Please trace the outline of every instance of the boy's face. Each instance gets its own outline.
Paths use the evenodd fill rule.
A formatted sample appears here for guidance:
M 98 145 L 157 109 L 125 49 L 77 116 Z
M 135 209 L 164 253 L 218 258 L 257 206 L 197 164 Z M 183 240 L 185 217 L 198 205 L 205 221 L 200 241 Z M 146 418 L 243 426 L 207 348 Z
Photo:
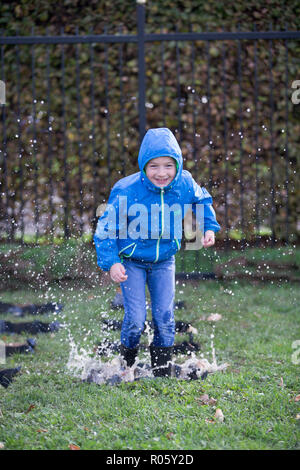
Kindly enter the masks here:
M 151 160 L 147 163 L 145 171 L 148 178 L 155 186 L 162 188 L 170 184 L 173 179 L 175 178 L 177 170 L 176 169 L 176 163 L 174 159 L 166 156 L 161 156 L 163 157 L 158 157 Z

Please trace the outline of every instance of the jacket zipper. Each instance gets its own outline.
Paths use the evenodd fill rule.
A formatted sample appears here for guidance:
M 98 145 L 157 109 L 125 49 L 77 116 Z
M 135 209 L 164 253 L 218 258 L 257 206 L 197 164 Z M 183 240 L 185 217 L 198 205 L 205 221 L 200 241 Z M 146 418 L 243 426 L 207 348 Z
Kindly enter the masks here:
M 161 205 L 162 209 L 161 212 L 162 216 L 161 220 L 161 224 L 162 230 L 161 228 L 161 233 L 157 241 L 156 248 L 156 258 L 154 262 L 157 262 L 159 258 L 159 247 L 160 241 L 163 235 L 164 231 L 164 193 L 164 189 L 161 189 Z

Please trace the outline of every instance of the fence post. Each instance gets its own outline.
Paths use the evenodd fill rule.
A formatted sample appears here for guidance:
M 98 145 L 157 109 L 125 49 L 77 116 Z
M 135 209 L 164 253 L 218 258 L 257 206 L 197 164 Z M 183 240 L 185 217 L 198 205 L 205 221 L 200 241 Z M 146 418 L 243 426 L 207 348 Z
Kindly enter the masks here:
M 145 40 L 144 36 L 145 32 L 145 6 L 146 0 L 137 0 L 137 11 L 138 33 L 138 86 L 139 90 L 138 101 L 139 125 L 139 130 L 140 140 L 141 142 L 145 134 L 146 122 L 145 95 L 145 81 L 146 77 L 145 72 Z

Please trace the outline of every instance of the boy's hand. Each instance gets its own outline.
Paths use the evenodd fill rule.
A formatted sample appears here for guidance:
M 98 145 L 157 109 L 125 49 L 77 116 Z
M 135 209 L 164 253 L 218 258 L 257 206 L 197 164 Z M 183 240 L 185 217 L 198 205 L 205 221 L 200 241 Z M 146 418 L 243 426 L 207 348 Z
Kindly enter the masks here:
M 126 280 L 127 280 L 128 276 L 125 274 L 126 272 L 124 267 L 123 264 L 119 263 L 115 263 L 110 269 L 110 276 L 113 281 L 118 283 L 123 282 Z
M 214 245 L 215 243 L 215 233 L 211 230 L 209 230 L 205 232 L 205 236 L 202 239 L 202 243 L 204 248 L 206 248 Z

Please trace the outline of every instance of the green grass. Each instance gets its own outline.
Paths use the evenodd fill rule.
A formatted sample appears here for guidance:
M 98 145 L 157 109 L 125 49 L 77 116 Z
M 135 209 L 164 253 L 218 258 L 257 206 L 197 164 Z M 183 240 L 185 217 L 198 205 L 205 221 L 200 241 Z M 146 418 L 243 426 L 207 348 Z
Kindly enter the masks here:
M 198 251 L 180 251 L 176 256 L 176 265 L 177 271 L 194 272 L 200 271 L 205 272 L 214 272 L 218 265 L 242 256 L 248 261 L 259 264 L 264 272 L 271 274 L 288 273 L 298 277 L 300 276 L 300 249 L 292 245 L 273 248 L 269 247 L 263 248 L 248 247 L 244 250 L 236 249 L 222 250 L 208 249 L 202 249 Z M 246 269 L 254 273 L 256 268 L 252 267 L 236 266 L 231 267 L 229 263 L 228 268 L 228 274 L 232 271 L 237 272 L 242 272 Z M 268 266 L 268 262 L 277 263 L 281 265 L 287 264 L 292 264 L 296 266 L 298 270 L 292 269 L 287 266 L 284 270 L 281 268 L 276 268 Z
M 0 245 L 0 267 L 4 274 L 0 280 L 0 284 L 11 286 L 18 281 L 24 282 L 26 278 L 37 287 L 47 282 L 69 278 L 81 279 L 79 278 L 92 279 L 100 273 L 97 265 L 94 245 L 85 243 L 81 240 L 70 239 L 59 244 L 21 245 L 16 243 L 12 244 L 6 243 Z M 249 278 L 257 273 L 271 275 L 288 275 L 292 278 L 300 279 L 300 249 L 293 245 L 274 248 L 247 248 L 242 251 L 237 247 L 229 250 L 203 249 L 197 251 L 181 250 L 176 256 L 176 272 L 195 272 L 210 273 L 215 272 L 219 265 L 229 261 L 228 267 L 223 269 L 223 274 L 242 273 L 248 272 Z M 242 256 L 252 263 L 257 263 L 260 267 L 258 272 L 257 266 L 230 265 L 230 261 Z M 268 266 L 268 262 L 283 264 L 294 264 L 296 268 L 288 266 L 284 268 L 273 266 Z
M 300 339 L 299 318 L 300 291 L 295 284 L 258 283 L 205 281 L 207 282 L 177 282 L 177 300 L 186 300 L 187 309 L 177 311 L 176 319 L 191 322 L 199 331 L 195 340 L 201 343 L 201 351 L 208 360 L 212 358 L 211 337 L 214 333 L 214 344 L 218 363 L 228 362 L 230 366 L 225 372 L 211 373 L 205 381 L 180 381 L 174 378 L 141 381 L 114 386 L 83 383 L 67 371 L 66 366 L 69 355 L 69 333 L 73 336 L 79 346 L 89 350 L 104 337 L 101 320 L 107 317 L 122 319 L 122 312 L 113 312 L 108 307 L 115 292 L 112 286 L 91 288 L 70 283 L 59 286 L 50 286 L 39 291 L 27 288 L 1 293 L 1 300 L 21 303 L 57 300 L 65 305 L 58 319 L 65 324 L 64 328 L 54 334 L 38 334 L 36 354 L 15 355 L 7 359 L 6 367 L 22 366 L 21 372 L 7 389 L 0 388 L 0 442 L 4 443 L 5 449 L 67 449 L 71 443 L 83 449 L 166 449 L 170 450 L 217 449 L 300 449 L 300 421 L 296 418 L 300 410 L 295 398 L 299 393 L 299 365 L 292 362 L 293 342 Z M 217 400 L 216 406 L 201 405 L 199 397 L 205 393 Z M 225 417 L 224 423 L 214 422 L 215 408 L 221 408 Z M 211 313 L 220 313 L 223 318 L 214 323 L 203 320 Z M 53 314 L 38 317 L 44 321 L 50 321 L 57 317 Z M 25 338 L 1 335 L 6 341 Z M 109 339 L 118 339 L 119 332 L 110 332 Z M 7 314 L 1 319 L 12 320 Z M 185 338 L 178 334 L 176 340 Z

